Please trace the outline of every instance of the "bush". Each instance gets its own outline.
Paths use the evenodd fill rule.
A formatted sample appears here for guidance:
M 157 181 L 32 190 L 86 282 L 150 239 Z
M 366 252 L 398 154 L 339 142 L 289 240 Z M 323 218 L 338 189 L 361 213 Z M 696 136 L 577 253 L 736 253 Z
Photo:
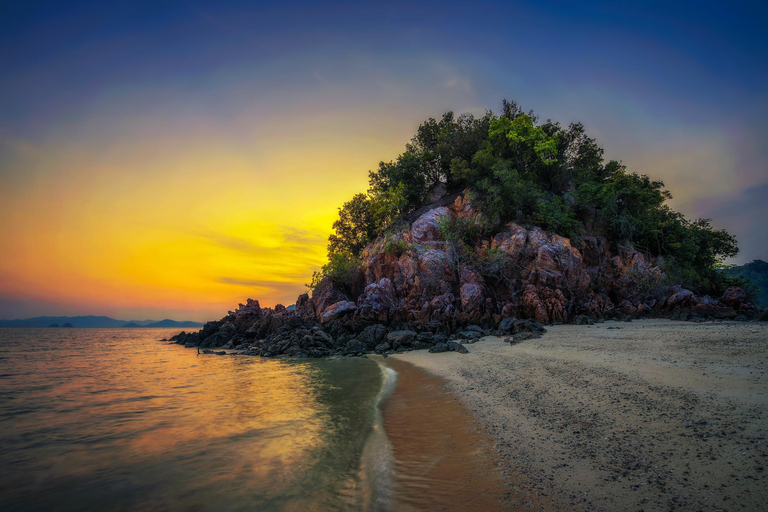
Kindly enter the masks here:
M 516 270 L 513 265 L 513 258 L 505 252 L 497 248 L 488 249 L 477 261 L 476 264 L 479 272 L 488 283 L 494 285 L 498 284 L 511 285 L 514 274 Z
M 329 278 L 333 283 L 341 288 L 351 296 L 356 296 L 361 286 L 362 277 L 362 267 L 360 259 L 356 256 L 348 252 L 339 252 L 330 255 L 328 263 L 323 266 L 320 271 L 313 272 L 312 282 L 306 285 L 310 290 L 314 290 L 323 278 Z
M 383 253 L 400 256 L 414 247 L 401 239 L 387 238 L 383 248 Z
M 560 197 L 555 196 L 549 199 L 540 199 L 535 212 L 532 217 L 533 222 L 539 225 L 545 229 L 562 235 L 571 238 L 579 235 L 582 224 L 575 217 L 573 211 L 568 208 Z
M 438 227 L 441 237 L 448 242 L 460 245 L 467 249 L 474 248 L 480 238 L 482 233 L 481 226 L 473 219 L 462 217 L 453 218 L 449 216 L 444 216 L 438 222 Z

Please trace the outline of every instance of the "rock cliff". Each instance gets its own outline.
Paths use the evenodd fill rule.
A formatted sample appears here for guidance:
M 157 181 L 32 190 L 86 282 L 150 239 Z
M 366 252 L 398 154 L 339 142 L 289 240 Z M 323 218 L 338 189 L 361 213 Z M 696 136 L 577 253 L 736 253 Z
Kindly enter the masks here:
M 717 299 L 699 295 L 667 281 L 665 274 L 642 253 L 630 245 L 611 242 L 605 238 L 585 236 L 575 241 L 534 227 L 510 223 L 493 236 L 466 248 L 443 236 L 444 228 L 451 220 L 476 221 L 479 217 L 465 193 L 450 203 L 423 209 L 419 216 L 398 233 L 377 239 L 363 251 L 362 294 L 351 296 L 326 278 L 314 290 L 311 298 L 306 294 L 299 296 L 292 311 L 282 306 L 263 308 L 252 299 L 217 322 L 208 322 L 198 333 L 183 333 L 171 339 L 186 346 L 242 348 L 255 355 L 316 357 L 425 348 L 435 351 L 466 349 L 452 338 L 469 342 L 483 334 L 542 333 L 542 324 L 561 322 L 589 323 L 610 318 L 630 319 L 645 316 L 662 316 L 683 320 L 708 318 L 745 320 L 761 316 L 742 289 L 733 287 Z

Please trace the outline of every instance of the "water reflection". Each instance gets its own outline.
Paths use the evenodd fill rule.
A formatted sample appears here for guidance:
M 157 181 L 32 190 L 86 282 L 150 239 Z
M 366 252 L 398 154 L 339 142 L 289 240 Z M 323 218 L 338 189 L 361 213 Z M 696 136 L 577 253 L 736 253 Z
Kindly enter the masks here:
M 153 341 L 170 335 L 167 330 L 25 329 L 0 329 L 0 449 L 3 453 L 0 469 L 6 477 L 0 483 L 0 508 L 17 510 L 152 509 L 307 509 L 352 505 L 357 499 L 355 473 L 370 424 L 370 408 L 380 381 L 376 364 L 366 360 L 304 362 L 269 360 L 246 357 L 197 356 L 194 351 Z

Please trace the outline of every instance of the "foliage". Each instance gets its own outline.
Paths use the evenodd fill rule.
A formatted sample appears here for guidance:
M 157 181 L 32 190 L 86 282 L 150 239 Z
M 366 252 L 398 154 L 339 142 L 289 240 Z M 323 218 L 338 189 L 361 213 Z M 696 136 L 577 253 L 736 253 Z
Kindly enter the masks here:
M 512 256 L 497 248 L 492 248 L 485 251 L 481 257 L 475 263 L 479 272 L 488 283 L 495 284 L 511 285 L 515 270 Z
M 738 266 L 735 265 L 724 268 L 723 273 L 728 278 L 734 280 L 733 285 L 742 286 L 754 302 L 762 307 L 768 307 L 768 262 L 761 260 L 754 260 L 744 265 Z
M 557 195 L 548 199 L 539 199 L 532 217 L 532 221 L 545 229 L 571 238 L 577 236 L 581 230 L 581 223 L 576 219 L 572 210 L 566 206 L 562 198 Z
M 481 232 L 481 228 L 477 222 L 473 219 L 464 217 L 458 217 L 442 216 L 438 222 L 438 228 L 443 239 L 450 243 L 455 243 L 472 250 L 480 238 Z
M 399 256 L 408 251 L 412 249 L 412 246 L 403 240 L 398 238 L 388 238 L 385 243 L 383 249 L 384 253 Z
M 334 252 L 329 257 L 329 261 L 322 267 L 320 271 L 314 271 L 311 283 L 306 285 L 310 290 L 314 290 L 323 278 L 327 277 L 350 294 L 355 295 L 362 276 L 362 270 L 360 258 L 348 252 Z
M 484 233 L 493 233 L 506 222 L 530 223 L 567 237 L 586 235 L 604 236 L 616 242 L 629 242 L 664 264 L 667 275 L 697 292 L 718 293 L 729 284 L 728 275 L 719 268 L 724 260 L 738 254 L 736 239 L 725 231 L 714 228 L 709 219 L 689 220 L 665 204 L 671 197 L 663 182 L 642 174 L 629 172 L 620 161 L 604 161 L 604 151 L 579 122 L 565 127 L 549 120 L 541 124 L 533 112 L 524 112 L 517 103 L 504 100 L 500 115 L 487 111 L 483 116 L 444 114 L 440 120 L 430 118 L 421 125 L 403 153 L 393 161 L 380 163 L 378 169 L 369 172 L 368 194 L 357 194 L 341 208 L 329 242 L 329 258 L 339 252 L 358 257 L 366 245 L 405 216 L 423 206 L 431 188 L 440 182 L 453 192 L 469 187 L 484 224 L 464 219 L 440 226 L 457 256 L 473 250 Z
M 377 228 L 374 204 L 365 194 L 356 194 L 350 201 L 345 203 L 339 210 L 339 217 L 332 226 L 336 233 L 329 236 L 329 258 L 334 254 L 349 253 L 353 255 L 359 255 L 362 250 L 377 234 Z

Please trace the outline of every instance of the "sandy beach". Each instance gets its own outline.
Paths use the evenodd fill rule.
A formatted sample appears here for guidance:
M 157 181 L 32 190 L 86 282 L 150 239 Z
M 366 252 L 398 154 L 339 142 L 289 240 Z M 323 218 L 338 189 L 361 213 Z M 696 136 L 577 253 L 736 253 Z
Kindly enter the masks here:
M 512 345 L 497 337 L 487 337 L 467 347 L 470 354 L 414 352 L 392 356 L 439 377 L 477 421 L 471 424 L 492 441 L 496 451 L 494 459 L 512 494 L 533 496 L 535 501 L 525 501 L 525 509 L 611 510 L 768 510 L 768 438 L 768 421 L 765 410 L 768 403 L 768 325 L 753 323 L 692 323 L 661 320 L 642 320 L 631 322 L 608 322 L 591 326 L 562 325 L 549 327 L 543 338 Z

